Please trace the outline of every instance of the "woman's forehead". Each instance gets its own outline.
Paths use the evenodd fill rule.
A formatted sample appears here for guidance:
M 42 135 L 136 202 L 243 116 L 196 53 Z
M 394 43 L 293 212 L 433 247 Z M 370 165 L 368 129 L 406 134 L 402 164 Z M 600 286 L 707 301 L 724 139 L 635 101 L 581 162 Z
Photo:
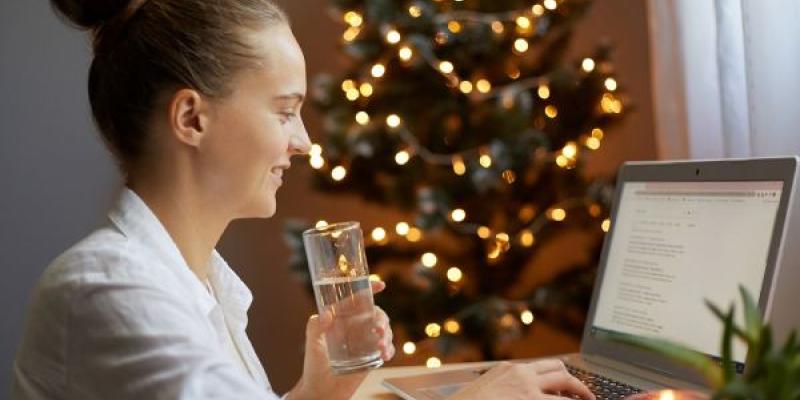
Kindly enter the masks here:
M 264 85 L 269 87 L 272 91 L 300 93 L 304 95 L 306 88 L 305 60 L 302 51 L 288 26 L 280 25 L 253 32 L 248 35 L 255 54 L 259 58 L 255 68 L 249 71 L 249 80 L 258 81 L 249 83 L 260 86 Z

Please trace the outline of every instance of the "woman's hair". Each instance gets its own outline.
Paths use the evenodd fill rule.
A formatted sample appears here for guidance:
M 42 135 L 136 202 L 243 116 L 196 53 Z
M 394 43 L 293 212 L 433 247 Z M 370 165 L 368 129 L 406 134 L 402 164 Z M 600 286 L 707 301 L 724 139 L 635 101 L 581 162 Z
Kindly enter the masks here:
M 258 56 L 246 39 L 245 33 L 288 22 L 285 14 L 270 0 L 51 0 L 53 6 L 76 25 L 91 31 L 94 54 L 88 77 L 88 92 L 94 119 L 105 141 L 122 165 L 124 171 L 137 161 L 145 149 L 147 125 L 157 100 L 167 91 L 190 87 L 209 97 L 222 97 L 229 93 L 231 78 L 239 70 L 257 62 Z

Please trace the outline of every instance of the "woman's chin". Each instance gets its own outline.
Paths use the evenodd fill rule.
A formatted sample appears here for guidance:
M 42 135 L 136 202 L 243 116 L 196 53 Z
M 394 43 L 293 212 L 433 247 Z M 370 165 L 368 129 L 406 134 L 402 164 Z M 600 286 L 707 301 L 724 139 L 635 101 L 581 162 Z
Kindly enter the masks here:
M 276 211 L 276 202 L 274 196 L 264 196 L 250 203 L 248 207 L 247 206 L 240 218 L 269 218 L 275 215 Z

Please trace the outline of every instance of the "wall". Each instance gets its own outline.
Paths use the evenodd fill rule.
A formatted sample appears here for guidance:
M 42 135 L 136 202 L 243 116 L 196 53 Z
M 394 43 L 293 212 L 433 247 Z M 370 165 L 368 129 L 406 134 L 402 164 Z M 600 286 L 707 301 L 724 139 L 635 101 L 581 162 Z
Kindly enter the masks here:
M 100 223 L 119 179 L 92 126 L 86 94 L 86 77 L 90 56 L 85 35 L 62 24 L 52 13 L 46 1 L 0 2 L 0 143 L 0 253 L 4 256 L 0 295 L 2 322 L 0 326 L 0 393 L 8 393 L 12 357 L 18 343 L 29 293 L 40 273 L 49 261 Z M 398 216 L 351 198 L 323 196 L 308 189 L 309 169 L 305 160 L 297 158 L 279 194 L 279 209 L 275 218 L 266 221 L 250 220 L 234 222 L 221 240 L 220 249 L 254 292 L 255 300 L 250 313 L 250 336 L 277 390 L 288 390 L 302 369 L 301 350 L 305 320 L 314 308 L 303 287 L 285 268 L 289 254 L 280 235 L 284 221 L 291 217 L 334 220 L 358 219 L 367 227 L 397 221 Z M 591 51 L 598 38 L 607 37 L 617 46 L 615 58 L 620 84 L 635 101 L 637 110 L 621 125 L 610 131 L 601 150 L 591 156 L 589 173 L 596 176 L 610 175 L 622 161 L 630 159 L 653 159 L 656 155 L 652 129 L 644 2 L 627 0 L 598 0 L 590 14 L 577 30 L 572 55 L 577 58 Z M 340 70 L 346 61 L 337 50 L 341 28 L 328 13 L 328 2 L 320 0 L 279 0 L 291 16 L 295 32 L 306 53 L 310 77 L 319 72 Z M 319 120 L 309 106 L 304 112 L 312 137 L 319 137 Z

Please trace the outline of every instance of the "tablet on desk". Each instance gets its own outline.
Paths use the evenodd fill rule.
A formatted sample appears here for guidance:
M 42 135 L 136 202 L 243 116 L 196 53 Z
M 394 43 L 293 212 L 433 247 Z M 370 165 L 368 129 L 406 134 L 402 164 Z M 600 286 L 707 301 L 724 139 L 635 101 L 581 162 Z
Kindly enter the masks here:
M 404 377 L 388 378 L 383 380 L 382 384 L 396 394 L 406 400 L 439 400 L 444 399 L 454 394 L 464 386 L 484 373 L 488 371 L 488 367 L 473 367 L 469 368 L 448 371 L 436 372 Z

